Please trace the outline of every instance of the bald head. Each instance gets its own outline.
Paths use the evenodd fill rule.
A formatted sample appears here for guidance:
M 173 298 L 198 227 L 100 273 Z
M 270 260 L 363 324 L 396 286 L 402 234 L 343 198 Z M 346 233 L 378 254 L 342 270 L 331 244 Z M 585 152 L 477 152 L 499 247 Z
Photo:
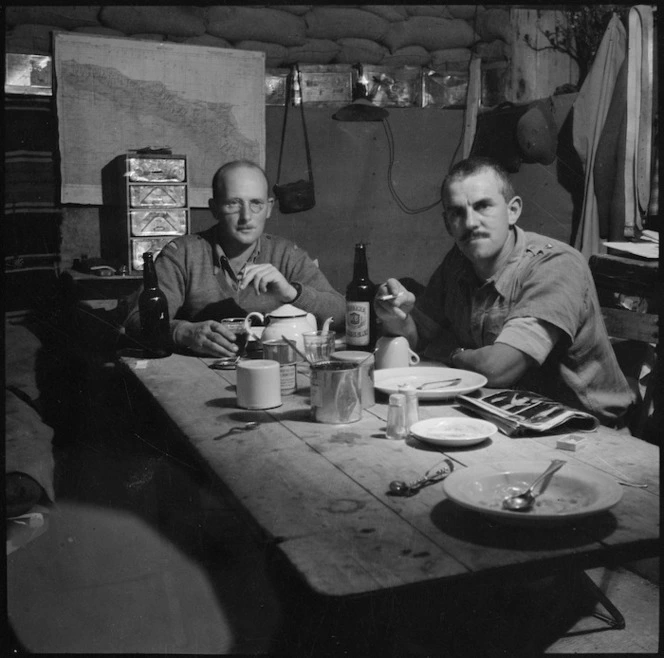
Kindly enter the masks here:
M 226 192 L 226 178 L 229 173 L 241 169 L 253 170 L 260 173 L 265 182 L 265 197 L 269 196 L 269 181 L 266 173 L 263 168 L 254 162 L 249 160 L 235 160 L 222 165 L 215 173 L 212 180 L 212 193 L 214 201 L 219 201 L 225 198 Z

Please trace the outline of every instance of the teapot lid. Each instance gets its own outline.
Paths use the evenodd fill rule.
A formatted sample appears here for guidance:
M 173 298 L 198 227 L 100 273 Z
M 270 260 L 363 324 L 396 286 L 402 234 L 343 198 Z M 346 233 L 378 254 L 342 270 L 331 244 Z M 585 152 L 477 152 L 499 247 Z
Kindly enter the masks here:
M 290 304 L 285 304 L 276 309 L 268 314 L 270 317 L 279 318 L 286 318 L 306 316 L 307 312 Z

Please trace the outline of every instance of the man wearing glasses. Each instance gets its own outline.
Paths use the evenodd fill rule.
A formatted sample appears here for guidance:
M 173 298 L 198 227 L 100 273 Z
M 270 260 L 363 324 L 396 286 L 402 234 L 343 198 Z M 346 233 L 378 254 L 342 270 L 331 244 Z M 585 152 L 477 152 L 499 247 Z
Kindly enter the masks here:
M 218 321 L 223 318 L 243 316 L 252 311 L 268 313 L 285 304 L 293 304 L 304 311 L 312 313 L 320 324 L 332 316 L 336 328 L 344 327 L 345 298 L 331 286 L 324 275 L 306 253 L 286 239 L 264 233 L 265 224 L 271 213 L 274 201 L 269 195 L 269 184 L 264 170 L 252 161 L 238 160 L 223 165 L 215 174 L 212 181 L 213 196 L 208 205 L 218 224 L 202 232 L 173 239 L 160 253 L 155 263 L 159 285 L 167 297 L 171 322 L 171 334 L 175 345 L 201 355 L 227 357 L 236 354 L 235 335 Z M 125 325 L 129 332 L 137 333 L 140 328 L 136 296 Z

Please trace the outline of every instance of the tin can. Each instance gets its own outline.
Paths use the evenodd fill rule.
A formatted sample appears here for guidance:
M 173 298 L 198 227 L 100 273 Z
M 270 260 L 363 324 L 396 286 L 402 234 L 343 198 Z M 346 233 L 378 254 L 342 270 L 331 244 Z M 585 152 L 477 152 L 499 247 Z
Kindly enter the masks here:
M 311 365 L 311 404 L 312 416 L 317 422 L 335 424 L 340 424 L 356 422 L 361 419 L 362 409 L 360 386 L 360 369 L 356 364 L 336 361 L 322 361 Z
M 291 345 L 280 339 L 275 339 L 262 342 L 263 352 L 264 359 L 271 359 L 277 361 L 280 365 L 280 383 L 282 395 L 289 395 L 295 393 L 297 389 L 297 356 Z
M 367 408 L 375 405 L 374 380 L 375 360 L 373 356 L 364 351 L 356 350 L 344 350 L 335 352 L 330 356 L 331 360 L 343 362 L 354 363 L 358 365 L 360 370 L 360 384 L 362 407 Z

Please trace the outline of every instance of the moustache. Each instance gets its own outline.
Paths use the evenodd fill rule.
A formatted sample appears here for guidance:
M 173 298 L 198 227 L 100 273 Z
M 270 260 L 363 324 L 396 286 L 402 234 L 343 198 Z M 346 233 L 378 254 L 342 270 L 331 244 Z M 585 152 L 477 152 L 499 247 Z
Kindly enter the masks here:
M 460 241 L 464 243 L 468 242 L 474 239 L 485 238 L 491 237 L 487 233 L 474 231 L 469 231 L 462 236 Z

